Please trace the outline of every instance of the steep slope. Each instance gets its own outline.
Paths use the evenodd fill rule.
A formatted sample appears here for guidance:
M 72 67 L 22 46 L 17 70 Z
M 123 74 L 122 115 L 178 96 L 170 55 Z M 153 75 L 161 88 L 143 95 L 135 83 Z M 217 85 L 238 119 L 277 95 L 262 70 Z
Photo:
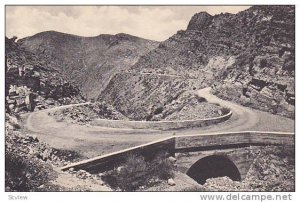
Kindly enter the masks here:
M 185 31 L 179 31 L 167 40 L 163 42 L 155 49 L 140 58 L 138 62 L 128 70 L 128 74 L 117 74 L 98 98 L 112 103 L 116 108 L 129 117 L 137 117 L 141 119 L 145 119 L 170 102 L 184 91 L 210 86 L 214 86 L 214 92 L 221 97 L 243 103 L 243 99 L 247 99 L 247 105 L 256 108 L 287 116 L 293 118 L 294 108 L 294 83 L 295 17 L 295 6 L 254 6 L 235 15 L 228 13 L 212 16 L 204 12 L 198 13 L 193 16 Z
M 104 89 L 108 82 L 115 73 L 122 72 L 135 63 L 139 58 L 141 56 L 147 53 L 158 45 L 158 42 L 148 40 L 125 34 L 109 35 L 101 35 L 94 37 L 83 37 L 67 34 L 51 31 L 39 33 L 33 36 L 18 40 L 18 44 L 41 57 L 45 58 L 50 63 L 54 62 L 60 65 L 58 69 L 78 86 L 85 97 L 89 99 L 96 98 L 103 89 Z
M 5 71 L 6 75 L 5 82 L 5 94 L 6 98 L 5 103 L 7 111 L 17 113 L 24 110 L 27 111 L 34 111 L 35 106 L 46 107 L 45 105 L 61 104 L 65 104 L 65 103 L 75 99 L 81 99 L 79 89 L 74 86 L 53 67 L 47 63 L 47 61 L 43 60 L 32 53 L 27 51 L 16 43 L 14 38 L 11 39 L 5 38 Z

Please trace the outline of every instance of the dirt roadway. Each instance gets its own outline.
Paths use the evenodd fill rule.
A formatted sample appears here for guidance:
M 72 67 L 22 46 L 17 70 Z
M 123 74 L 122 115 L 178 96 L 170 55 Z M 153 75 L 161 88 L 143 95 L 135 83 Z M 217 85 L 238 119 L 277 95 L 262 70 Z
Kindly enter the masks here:
M 223 100 L 214 95 L 210 93 L 210 88 L 207 88 L 197 91 L 198 95 L 203 97 L 209 102 L 213 103 L 217 103 L 224 107 L 228 107 L 232 112 L 232 117 L 227 122 L 221 123 L 216 127 L 214 126 L 209 129 L 205 130 L 205 132 L 238 131 L 243 131 L 247 130 L 256 131 L 269 131 L 290 132 L 294 132 L 294 120 L 280 116 L 246 107 L 240 105 L 232 102 Z
M 69 105 L 44 110 L 24 115 L 24 130 L 28 133 L 32 133 L 38 136 L 40 140 L 55 148 L 72 150 L 77 151 L 85 158 L 89 158 L 123 149 L 170 136 L 174 133 L 178 135 L 201 134 L 217 132 L 243 131 L 247 130 L 256 131 L 271 131 L 294 132 L 294 120 L 247 108 L 231 102 L 222 100 L 209 93 L 209 87 L 201 90 L 197 91 L 198 95 L 206 98 L 208 102 L 218 103 L 222 106 L 229 107 L 233 113 L 232 117 L 228 120 L 222 123 L 216 125 L 200 128 L 185 129 L 170 131 L 147 130 L 127 129 L 116 129 L 100 127 L 96 126 L 72 124 L 64 122 L 58 122 L 52 117 L 48 115 L 48 112 L 83 104 Z

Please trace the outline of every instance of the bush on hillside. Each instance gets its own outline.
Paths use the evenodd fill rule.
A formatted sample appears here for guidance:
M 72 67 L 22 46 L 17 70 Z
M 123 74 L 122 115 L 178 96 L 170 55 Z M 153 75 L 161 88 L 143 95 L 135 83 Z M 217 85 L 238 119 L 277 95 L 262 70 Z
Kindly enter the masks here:
M 25 156 L 20 155 L 6 149 L 5 158 L 5 183 L 6 191 L 13 191 L 24 192 L 33 191 L 43 184 L 49 181 L 51 178 L 48 171 L 52 171 L 51 166 L 41 162 L 37 158 Z
M 129 155 L 124 165 L 107 173 L 103 176 L 103 180 L 107 182 L 113 189 L 120 189 L 123 191 L 133 191 L 137 190 L 141 187 L 148 187 L 153 185 L 157 183 L 161 180 L 166 180 L 174 176 L 174 167 L 168 158 L 164 155 L 159 155 L 151 161 L 147 161 L 141 156 L 133 155 Z

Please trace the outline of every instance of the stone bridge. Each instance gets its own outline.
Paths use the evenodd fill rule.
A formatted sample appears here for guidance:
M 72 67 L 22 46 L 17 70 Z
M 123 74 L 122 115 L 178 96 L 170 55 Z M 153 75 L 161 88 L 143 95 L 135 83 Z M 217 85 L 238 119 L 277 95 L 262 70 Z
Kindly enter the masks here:
M 234 180 L 243 180 L 245 177 L 255 157 L 253 153 L 254 146 L 284 145 L 289 146 L 294 146 L 294 133 L 274 132 L 245 131 L 243 132 L 213 133 L 209 134 L 194 135 L 174 136 L 127 149 L 97 157 L 72 164 L 61 168 L 64 171 L 73 168 L 76 170 L 82 169 L 92 173 L 102 172 L 118 166 L 125 161 L 128 155 L 133 154 L 142 155 L 146 159 L 150 159 L 162 152 L 167 153 L 172 156 L 176 156 L 178 169 L 182 172 L 187 174 L 199 183 L 202 184 L 209 178 L 221 176 L 227 176 Z

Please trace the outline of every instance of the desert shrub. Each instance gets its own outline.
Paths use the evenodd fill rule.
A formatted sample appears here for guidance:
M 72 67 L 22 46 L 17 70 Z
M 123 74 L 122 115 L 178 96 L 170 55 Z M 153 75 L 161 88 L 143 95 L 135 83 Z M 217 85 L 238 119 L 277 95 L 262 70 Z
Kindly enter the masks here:
M 260 60 L 260 66 L 261 68 L 266 67 L 268 66 L 268 62 L 267 59 L 263 58 Z
M 211 190 L 206 190 L 204 187 L 200 186 L 195 186 L 191 187 L 186 187 L 180 190 L 182 192 L 202 192 L 209 191 Z
M 200 103 L 203 102 L 207 102 L 206 98 L 198 96 L 196 97 L 198 102 Z
M 170 178 L 173 177 L 174 173 L 173 175 L 174 166 L 171 161 L 167 158 L 167 154 L 163 153 L 160 153 L 155 159 L 150 162 L 149 163 L 149 169 L 153 176 L 159 178 L 157 179 L 165 180 Z
M 250 98 L 247 97 L 243 95 L 241 95 L 239 100 L 240 102 L 243 106 L 247 106 L 248 107 L 252 105 Z
M 75 162 L 83 159 L 83 157 L 79 152 L 71 150 L 64 149 L 60 149 L 52 148 L 52 154 L 53 154 L 59 159 L 65 161 Z
M 53 171 L 50 165 L 40 162 L 38 159 L 20 155 L 13 152 L 7 150 L 5 154 L 5 186 L 8 191 L 20 191 L 18 192 L 27 191 L 33 191 L 38 187 L 51 179 L 50 174 L 49 176 L 50 171 Z
M 163 111 L 163 107 L 161 107 L 157 108 L 154 112 L 154 115 L 157 115 L 162 113 Z
M 222 115 L 226 115 L 227 114 L 231 111 L 230 108 L 222 107 L 221 111 L 222 113 Z
M 286 158 L 289 165 L 295 165 L 295 148 L 288 145 L 281 145 L 283 146 L 278 146 L 274 153 L 275 153 L 275 155 L 279 156 L 281 159 Z
M 295 71 L 295 66 L 294 57 L 293 60 L 286 60 L 284 63 L 283 68 L 282 66 L 283 70 L 286 70 L 290 72 Z
M 210 90 L 210 93 L 214 95 L 219 95 L 220 93 L 221 85 L 214 84 Z
M 141 186 L 147 187 L 151 186 L 156 183 L 160 180 L 164 180 L 174 176 L 173 172 L 174 168 L 171 162 L 167 159 L 165 155 L 159 155 L 154 159 L 150 161 L 146 161 L 142 156 L 133 155 L 129 155 L 124 165 L 107 173 L 103 176 L 103 180 L 107 182 L 113 189 L 120 189 L 123 191 L 133 191 L 137 190 Z

